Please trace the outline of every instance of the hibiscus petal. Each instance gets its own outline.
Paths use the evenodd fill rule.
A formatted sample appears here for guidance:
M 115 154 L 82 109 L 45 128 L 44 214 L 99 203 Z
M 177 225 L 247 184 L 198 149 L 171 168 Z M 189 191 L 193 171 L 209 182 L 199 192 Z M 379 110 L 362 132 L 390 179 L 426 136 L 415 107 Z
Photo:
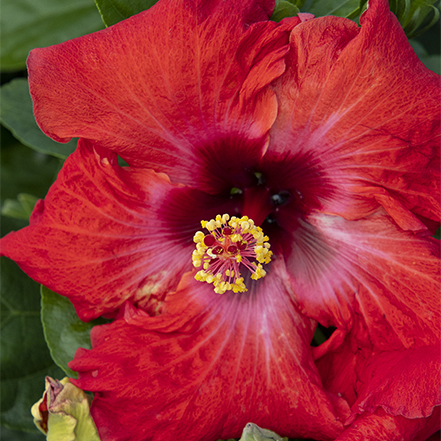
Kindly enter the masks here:
M 338 348 L 332 348 L 319 358 L 316 362 L 326 389 L 345 398 L 351 406 L 353 414 L 344 424 L 351 424 L 359 414 L 368 413 L 373 413 L 380 407 L 389 414 L 395 416 L 403 416 L 410 419 L 429 417 L 433 412 L 433 408 L 441 404 L 441 379 L 439 375 L 441 360 L 439 343 L 435 345 L 380 353 L 372 350 L 373 346 L 369 338 L 369 331 L 360 319 Z
M 272 130 L 269 151 L 280 156 L 306 156 L 321 165 L 323 175 L 336 189 L 333 196 L 321 199 L 324 212 L 341 215 L 348 219 L 359 219 L 373 212 L 381 205 L 401 228 L 416 231 L 432 227 L 430 220 L 440 221 L 440 180 L 439 157 L 440 125 L 440 85 L 439 76 L 430 71 L 419 61 L 394 15 L 390 13 L 387 0 L 371 0 L 360 29 L 351 21 L 336 17 L 325 17 L 306 22 L 294 28 L 291 34 L 291 50 L 287 56 L 287 71 L 275 84 L 280 103 L 280 113 Z
M 334 441 L 376 441 L 380 440 L 395 441 L 426 441 L 439 427 L 440 415 L 439 406 L 432 416 L 428 418 L 409 419 L 398 416 L 393 416 L 386 414 L 384 410 L 380 409 L 373 414 L 365 414 L 359 418 Z
M 77 151 L 67 159 L 63 168 L 44 201 L 39 201 L 32 215 L 29 227 L 5 236 L 1 241 L 2 253 L 17 262 L 32 278 L 59 293 L 68 296 L 75 306 L 81 319 L 87 320 L 112 312 L 128 299 L 155 314 L 159 312 L 165 293 L 176 288 L 182 274 L 192 268 L 191 255 L 194 248 L 193 235 L 200 227 L 200 220 L 207 216 L 215 216 L 219 210 L 232 211 L 218 198 L 184 187 L 171 184 L 167 176 L 148 170 L 120 167 L 115 163 L 116 155 L 105 150 L 95 149 L 81 139 Z
M 194 281 L 191 275 L 185 276 L 179 290 L 166 298 L 166 313 L 153 319 L 127 305 L 125 315 L 111 324 L 94 328 L 92 335 L 93 350 L 79 350 L 70 366 L 81 373 L 79 379 L 72 382 L 95 393 L 92 412 L 103 440 L 200 440 L 239 437 L 244 425 L 250 421 L 285 435 L 296 436 L 310 436 L 323 440 L 334 439 L 342 429 L 341 420 L 348 416 L 346 401 L 323 391 L 311 356 L 309 343 L 313 333 L 314 323 L 299 314 L 295 309 L 282 261 L 273 264 L 271 275 L 253 285 L 248 293 L 215 295 L 211 286 Z
M 268 132 L 277 115 L 277 101 L 268 84 L 283 73 L 285 66 L 283 57 L 288 49 L 288 31 L 301 20 L 295 17 L 281 25 L 268 21 L 269 1 L 257 2 L 252 0 L 210 1 L 159 0 L 155 7 L 99 32 L 47 48 L 32 50 L 28 61 L 30 85 L 36 118 L 43 131 L 58 141 L 65 141 L 76 136 L 95 140 L 98 145 L 116 151 L 131 165 L 145 166 L 168 174 L 173 182 L 192 184 L 199 175 L 200 186 L 212 191 L 216 183 L 226 171 L 217 167 L 218 159 L 238 170 L 260 158 L 267 143 Z M 241 146 L 241 155 L 237 155 L 237 147 Z
M 377 350 L 387 351 L 433 344 L 439 341 L 440 303 L 439 245 L 437 241 L 426 236 L 401 231 L 387 215 L 378 213 L 368 218 L 356 221 L 348 221 L 336 216 L 310 215 L 307 222 L 300 219 L 297 225 L 289 224 L 283 226 L 292 235 L 284 243 L 293 244 L 289 250 L 286 244 L 285 256 L 289 256 L 287 265 L 298 300 L 304 313 L 327 326 L 335 326 L 344 331 L 349 331 L 357 317 L 362 316 L 369 331 L 369 339 Z M 281 218 L 280 223 L 287 219 Z
M 383 353 L 370 357 L 360 377 L 366 381 L 360 389 L 358 398 L 351 409 L 360 415 L 366 411 L 373 414 L 380 405 L 389 414 L 403 416 L 407 418 L 422 418 L 430 416 L 433 411 L 433 406 L 441 406 L 441 379 L 438 374 L 441 370 L 441 356 L 439 343 L 436 345 L 401 351 L 393 351 L 389 353 Z

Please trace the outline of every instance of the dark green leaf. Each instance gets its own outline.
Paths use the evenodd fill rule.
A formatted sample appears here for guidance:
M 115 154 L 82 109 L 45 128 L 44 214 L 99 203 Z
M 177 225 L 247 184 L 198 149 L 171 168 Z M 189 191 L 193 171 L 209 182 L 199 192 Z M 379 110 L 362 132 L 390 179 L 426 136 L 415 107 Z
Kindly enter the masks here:
M 22 145 L 11 136 L 13 143 L 8 144 L 6 137 L 2 137 L 1 160 L 1 198 L 6 198 L 15 199 L 19 193 L 31 193 L 40 198 L 45 196 L 49 187 L 53 182 L 59 169 L 60 163 L 58 159 L 32 150 Z M 2 234 L 6 234 L 8 231 L 4 229 L 2 224 Z
M 426 50 L 430 55 L 441 55 L 441 24 L 439 20 L 435 25 L 426 32 L 420 36 L 413 40 L 418 42 L 422 44 Z
M 30 279 L 11 261 L 2 256 L 1 261 L 1 331 L 0 335 L 1 349 L 1 424 L 13 429 L 35 432 L 37 430 L 33 425 L 30 407 L 41 397 L 44 390 L 44 379 L 47 374 L 57 378 L 65 375 L 54 363 L 45 342 L 40 317 L 40 302 L 39 285 Z M 1 171 L 2 197 L 16 198 L 18 193 L 33 192 L 40 197 L 44 196 L 53 180 L 59 165 L 59 159 L 36 152 L 20 144 L 7 130 L 2 127 Z M 2 235 L 27 226 L 27 220 L 10 218 L 2 216 L 1 227 Z M 2 429 L 2 440 L 35 440 L 30 434 L 23 434 L 4 438 Z M 25 205 L 20 204 L 24 210 L 29 210 L 31 202 L 20 198 Z
M 93 326 L 104 323 L 104 321 L 99 319 L 88 323 L 83 322 L 79 319 L 71 302 L 65 297 L 63 297 L 42 286 L 41 288 L 42 304 L 42 319 L 45 337 L 53 359 L 58 366 L 71 377 L 77 377 L 77 373 L 71 370 L 66 364 L 73 359 L 76 351 L 79 347 L 91 349 L 90 336 L 90 332 Z
M 3 71 L 7 71 L 24 69 L 26 58 L 30 50 L 36 47 L 44 47 L 59 43 L 101 29 L 102 25 L 99 15 L 91 0 L 60 1 L 56 0 L 2 0 L 2 11 L 0 24 L 2 32 L 1 39 L 1 65 Z
M 441 75 L 441 56 L 439 55 L 427 55 L 427 56 L 421 59 L 426 66 L 427 67 L 431 70 L 439 75 Z
M 1 330 L 2 351 L 1 355 L 2 363 L 2 380 L 21 377 L 32 373 L 37 365 L 39 369 L 51 366 L 52 362 L 46 347 L 43 337 L 40 320 L 40 304 L 38 296 L 38 285 L 28 278 L 24 278 L 15 263 L 5 258 L 1 258 L 2 278 L 1 284 L 2 288 L 1 299 L 2 308 L 1 313 L 2 317 Z M 32 329 L 39 329 L 38 335 L 34 332 L 28 332 Z
M 13 430 L 7 428 L 3 426 L 0 428 L 1 432 L 1 441 L 45 441 L 44 435 L 40 432 L 36 433 L 32 433 Z
M 33 433 L 39 433 L 37 428 L 34 425 L 32 416 L 30 412 L 31 406 L 41 398 L 45 389 L 45 377 L 50 376 L 54 378 L 63 378 L 65 375 L 59 368 L 52 363 L 49 367 L 41 369 L 23 377 L 1 381 L 1 404 L 2 408 L 1 417 L 1 424 L 11 429 L 27 431 Z
M 101 15 L 103 21 L 106 26 L 112 25 L 148 9 L 155 4 L 158 0 L 95 0 L 96 5 Z
M 32 101 L 29 92 L 27 80 L 20 78 L 12 81 L 1 87 L 1 99 L 2 105 L 0 111 L 0 120 L 6 127 L 10 129 L 16 138 L 29 147 L 37 151 L 64 159 L 75 150 L 76 144 L 76 140 L 72 140 L 66 144 L 59 143 L 54 141 L 43 133 L 38 126 L 35 121 L 32 108 Z
M 418 42 L 412 39 L 411 44 L 415 52 L 419 58 L 426 66 L 437 74 L 441 74 L 441 55 L 429 55 L 424 47 Z
M 46 345 L 40 320 L 40 301 L 38 291 L 40 286 L 24 275 L 15 263 L 6 258 L 1 257 L 1 334 L 0 338 L 1 346 L 1 424 L 13 429 L 35 431 L 30 412 L 30 408 L 41 396 L 44 389 L 44 376 L 49 375 L 57 377 L 64 374 L 54 364 Z

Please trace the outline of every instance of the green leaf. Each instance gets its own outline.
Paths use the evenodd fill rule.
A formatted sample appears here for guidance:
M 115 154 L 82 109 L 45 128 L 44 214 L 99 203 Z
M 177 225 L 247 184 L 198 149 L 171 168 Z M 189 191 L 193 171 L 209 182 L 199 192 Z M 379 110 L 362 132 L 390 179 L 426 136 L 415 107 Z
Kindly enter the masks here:
M 440 14 L 439 9 L 433 5 L 440 0 L 389 0 L 390 9 L 397 17 L 409 39 L 422 34 L 439 20 Z M 339 16 L 349 18 L 354 20 L 358 18 L 366 7 L 367 0 L 306 0 L 302 11 L 313 13 L 316 17 L 330 15 Z
M 16 200 L 12 199 L 6 199 L 3 204 L 1 210 L 1 214 L 6 216 L 11 217 L 18 219 L 29 219 L 36 202 L 39 199 L 35 196 L 24 193 L 19 193 Z
M 412 38 L 423 33 L 432 26 L 439 20 L 440 14 L 439 9 L 433 5 L 439 1 L 437 0 L 390 0 L 390 10 L 396 15 L 408 38 Z
M 104 319 L 99 319 L 86 323 L 79 319 L 71 302 L 66 298 L 55 293 L 42 285 L 41 289 L 42 303 L 42 309 L 41 314 L 45 338 L 53 359 L 58 366 L 69 376 L 75 378 L 79 375 L 70 369 L 67 365 L 74 357 L 76 351 L 79 347 L 91 349 L 90 336 L 90 330 L 96 325 L 106 323 Z
M 307 0 L 304 5 L 302 9 L 303 12 L 309 12 L 313 14 L 317 17 L 322 16 L 333 15 L 342 17 L 346 17 L 352 14 L 359 8 L 361 3 L 360 0 Z
M 96 5 L 101 15 L 103 21 L 106 26 L 112 25 L 148 9 L 155 4 L 158 0 L 95 0 Z
M 76 144 L 76 140 L 73 139 L 66 144 L 59 143 L 54 141 L 43 133 L 38 126 L 33 115 L 32 102 L 29 92 L 28 83 L 26 79 L 19 78 L 12 81 L 1 87 L 0 93 L 0 97 L 2 104 L 0 110 L 0 119 L 4 126 L 11 130 L 15 137 L 25 145 L 32 148 L 37 151 L 64 159 L 75 150 Z
M 2 256 L 0 260 L 1 270 L 1 333 L 0 337 L 1 349 L 1 411 L 0 418 L 1 424 L 13 429 L 36 432 L 30 413 L 31 406 L 40 398 L 44 389 L 44 376 L 49 375 L 57 377 L 64 374 L 54 364 L 45 342 L 40 317 L 40 301 L 38 293 L 39 286 L 23 274 L 14 262 Z
M 271 17 L 271 20 L 278 22 L 282 20 L 283 18 L 296 16 L 300 11 L 299 9 L 293 2 L 285 0 L 276 0 L 275 4 L 275 8 Z
M 1 37 L 1 65 L 3 71 L 8 71 L 24 69 L 27 56 L 30 50 L 36 47 L 43 47 L 55 44 L 99 30 L 102 26 L 99 15 L 91 0 L 73 0 L 69 1 L 49 0 L 3 0 L 0 24 L 2 33 Z
M 357 23 L 359 17 L 366 7 L 367 1 L 368 0 L 359 0 L 359 6 L 354 10 L 350 13 L 345 16 L 345 17 L 353 20 L 357 19 Z

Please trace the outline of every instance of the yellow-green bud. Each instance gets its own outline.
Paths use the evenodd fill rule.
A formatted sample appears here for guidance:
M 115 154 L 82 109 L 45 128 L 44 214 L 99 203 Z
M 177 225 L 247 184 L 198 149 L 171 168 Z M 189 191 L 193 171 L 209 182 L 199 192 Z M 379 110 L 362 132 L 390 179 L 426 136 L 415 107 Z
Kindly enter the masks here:
M 48 441 L 100 441 L 96 427 L 90 414 L 90 404 L 91 398 L 82 390 L 70 383 L 67 377 L 59 381 L 46 376 L 46 388 L 42 398 L 32 406 L 31 411 L 34 419 L 34 423 L 41 432 L 46 435 Z

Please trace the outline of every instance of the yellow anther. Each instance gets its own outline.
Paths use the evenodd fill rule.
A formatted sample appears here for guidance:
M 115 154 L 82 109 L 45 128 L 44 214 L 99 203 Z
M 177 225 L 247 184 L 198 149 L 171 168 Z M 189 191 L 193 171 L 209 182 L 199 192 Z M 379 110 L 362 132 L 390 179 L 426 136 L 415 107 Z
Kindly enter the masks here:
M 264 271 L 261 264 L 260 264 L 256 267 L 255 271 L 251 276 L 252 279 L 257 280 L 261 278 L 265 277 L 266 273 L 265 269 Z
M 248 232 L 250 228 L 250 224 L 247 222 L 242 222 L 241 225 L 242 232 L 244 233 Z
M 207 235 L 200 231 L 196 232 L 193 239 L 196 244 L 196 250 L 193 251 L 192 260 L 195 267 L 203 267 L 203 270 L 198 271 L 195 276 L 196 280 L 213 284 L 215 292 L 221 294 L 231 290 L 235 293 L 247 291 L 240 269 L 242 264 L 251 274 L 251 279 L 258 280 L 266 275 L 266 271 L 262 269 L 262 264 L 270 262 L 272 253 L 269 249 L 268 237 L 264 235 L 262 229 L 254 224 L 253 220 L 245 216 L 238 218 L 234 216 L 230 218 L 229 214 L 222 214 L 208 221 L 201 221 L 202 227 L 208 230 L 211 234 Z M 249 260 L 255 258 L 255 262 Z
M 205 228 L 209 230 L 210 231 L 214 231 L 217 227 L 217 222 L 214 220 L 210 220 L 210 221 L 206 223 Z
M 195 243 L 198 243 L 202 242 L 205 236 L 203 232 L 199 231 L 198 230 L 195 234 L 193 239 Z
M 232 242 L 239 242 L 243 240 L 243 239 L 242 235 L 238 234 L 234 234 L 230 236 L 232 237 L 231 238 Z

